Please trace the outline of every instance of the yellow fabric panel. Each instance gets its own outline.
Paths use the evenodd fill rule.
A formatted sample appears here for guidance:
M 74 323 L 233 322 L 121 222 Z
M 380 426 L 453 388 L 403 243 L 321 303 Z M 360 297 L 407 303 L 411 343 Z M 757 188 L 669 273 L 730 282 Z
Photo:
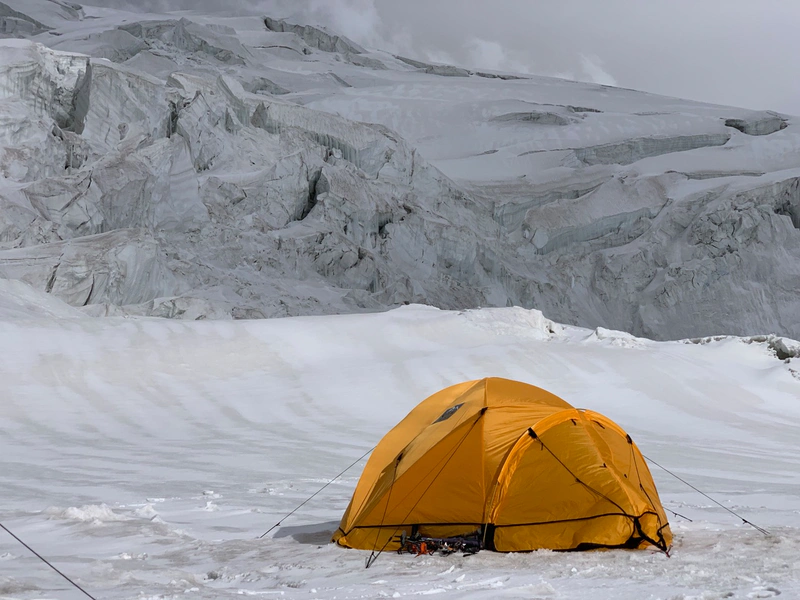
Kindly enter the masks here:
M 535 440 L 524 434 L 510 456 L 504 468 L 499 481 L 489 522 L 499 526 L 532 523 L 546 523 L 580 517 L 622 512 L 619 508 L 577 482 L 575 477 Z
M 517 550 L 530 550 L 538 548 L 570 548 L 582 543 L 609 545 L 626 544 L 633 530 L 632 519 L 653 511 L 658 514 L 652 519 L 641 519 L 644 534 L 658 542 L 658 529 L 667 522 L 656 495 L 645 494 L 634 459 L 638 451 L 618 426 L 598 413 L 580 410 L 566 410 L 546 418 L 533 428 L 539 439 L 534 439 L 527 433 L 519 439 L 503 467 L 493 501 L 490 520 L 498 526 L 497 532 L 506 531 L 504 525 L 549 524 L 554 526 L 530 525 L 530 538 L 525 538 L 526 527 L 513 527 L 514 531 L 502 533 L 506 540 L 502 549 L 495 533 L 495 544 L 498 549 Z M 610 516 L 598 520 L 592 517 L 617 513 L 630 515 L 611 531 L 601 524 L 609 522 Z M 552 543 L 541 542 L 542 531 L 553 532 Z M 569 539 L 580 540 L 570 546 L 560 546 Z M 597 538 L 586 537 L 596 531 L 603 531 Z M 653 485 L 648 470 L 647 474 L 648 485 Z
M 488 378 L 481 380 L 486 388 L 487 407 L 508 406 L 516 404 L 550 406 L 561 409 L 573 408 L 570 404 L 557 396 L 541 388 L 522 382 L 500 378 Z
M 513 445 L 530 426 L 534 426 L 545 417 L 561 411 L 561 407 L 544 404 L 531 403 L 505 406 L 494 405 L 488 409 L 485 415 L 485 454 L 484 473 L 485 487 L 490 493 L 498 479 L 500 470 Z
M 375 495 L 354 520 L 353 527 L 367 527 L 381 525 L 404 526 L 410 523 L 480 523 L 482 519 L 484 492 L 481 474 L 483 447 L 482 417 L 479 413 L 454 430 L 437 444 L 428 450 L 422 458 L 413 462 L 392 484 L 392 469 L 387 469 L 376 487 L 381 493 Z M 478 476 L 464 477 L 473 470 Z M 407 460 L 402 457 L 400 464 Z
M 524 431 L 548 416 L 573 407 L 557 396 L 543 389 L 526 383 L 500 378 L 488 378 L 483 380 L 486 388 L 486 404 L 489 409 L 485 416 L 486 420 L 484 485 L 488 491 L 492 490 L 499 474 L 499 470 L 510 449 Z
M 369 504 L 382 495 L 382 491 L 377 484 L 383 472 L 391 466 L 399 453 L 405 449 L 407 457 L 402 460 L 398 475 L 404 473 L 407 468 L 429 448 L 438 443 L 447 432 L 458 426 L 480 407 L 490 405 L 495 407 L 512 405 L 508 410 L 498 411 L 499 418 L 492 417 L 493 423 L 504 425 L 487 435 L 485 439 L 498 440 L 509 445 L 519 436 L 509 432 L 523 429 L 556 410 L 571 406 L 563 400 L 545 390 L 520 382 L 499 378 L 485 378 L 451 386 L 432 395 L 418 405 L 380 441 L 367 463 L 340 525 L 341 530 L 349 531 L 358 520 L 358 515 Z M 496 445 L 493 440 L 483 474 L 483 486 L 492 484 L 507 449 Z M 447 409 L 461 403 L 465 404 L 449 418 L 439 423 L 434 423 Z M 334 534 L 334 541 L 338 541 L 341 531 Z
M 417 524 L 422 534 L 437 537 L 468 534 L 484 523 L 496 524 L 494 541 L 497 550 L 568 549 L 584 543 L 615 546 L 627 543 L 635 529 L 633 517 L 638 518 L 644 536 L 671 544 L 671 533 L 651 475 L 640 452 L 619 426 L 596 412 L 576 409 L 551 393 L 528 384 L 497 378 L 488 378 L 448 387 L 423 401 L 381 440 L 366 466 L 334 539 L 341 545 L 365 549 L 397 549 L 393 537 Z M 531 426 L 540 439 L 534 439 L 526 433 Z
M 650 471 L 637 446 L 624 430 L 605 416 L 590 410 L 581 411 L 585 422 L 594 426 L 587 428 L 596 445 L 603 456 L 611 455 L 612 459 L 608 464 L 612 473 L 623 474 L 619 484 L 625 483 L 629 485 L 644 508 L 639 514 L 643 515 L 640 519 L 644 533 L 653 540 L 659 541 L 658 532 L 660 531 L 668 547 L 671 543 L 672 537 L 665 512 L 662 506 Z M 649 511 L 655 512 L 656 516 L 644 514 Z
M 495 549 L 502 552 L 542 549 L 563 550 L 573 549 L 584 543 L 588 543 L 611 546 L 619 545 L 628 540 L 633 532 L 633 527 L 630 519 L 616 515 L 610 515 L 582 521 L 551 523 L 529 526 L 498 527 L 494 534 Z
M 343 535 L 341 531 L 337 531 L 337 536 L 334 536 L 333 541 L 342 546 L 364 550 L 383 550 L 393 551 L 399 549 L 399 543 L 393 539 L 401 533 L 402 527 L 399 531 L 396 527 L 385 527 L 381 528 L 369 528 L 353 529 L 349 531 L 347 535 Z
M 650 535 L 650 532 L 660 530 L 665 542 L 667 546 L 671 546 L 673 538 L 666 514 L 661 503 L 652 475 L 643 456 L 634 442 L 632 445 L 635 459 L 635 468 L 644 492 L 651 501 L 658 518 L 649 515 L 642 519 L 643 528 L 650 538 L 657 540 L 659 539 Z
M 539 427 L 544 430 L 539 436 L 553 454 L 559 458 L 583 482 L 607 498 L 604 502 L 607 506 L 609 501 L 616 503 L 629 514 L 641 514 L 650 508 L 650 504 L 638 487 L 638 478 L 634 483 L 635 473 L 633 469 L 631 446 L 627 441 L 624 433 L 620 434 L 607 419 L 605 425 L 597 426 L 599 414 L 586 411 L 573 410 L 559 413 L 560 422 L 551 427 L 546 419 L 535 428 L 538 434 Z
M 457 403 L 464 403 L 449 418 L 443 421 L 431 423 L 420 431 L 416 437 L 403 449 L 403 457 L 401 461 L 398 476 L 402 475 L 419 461 L 428 460 L 427 453 L 444 439 L 466 423 L 473 423 L 484 409 L 482 393 L 479 398 L 471 397 L 459 397 Z
M 664 517 L 663 510 L 657 497 L 653 499 L 659 514 L 655 515 L 647 514 L 640 517 L 640 523 L 643 530 L 652 540 L 659 541 L 658 533 L 660 532 L 666 546 L 669 547 L 672 545 L 672 533 L 665 516 Z
M 388 466 L 392 467 L 397 456 L 421 431 L 435 420 L 461 396 L 476 386 L 480 381 L 469 381 L 452 386 L 434 394 L 418 405 L 399 423 L 383 437 L 371 455 L 363 471 L 348 507 L 343 516 L 340 526 L 342 530 L 349 531 L 358 513 L 368 501 L 381 474 Z M 483 395 L 483 385 L 478 385 L 478 393 Z M 334 534 L 334 541 L 338 541 L 341 531 Z

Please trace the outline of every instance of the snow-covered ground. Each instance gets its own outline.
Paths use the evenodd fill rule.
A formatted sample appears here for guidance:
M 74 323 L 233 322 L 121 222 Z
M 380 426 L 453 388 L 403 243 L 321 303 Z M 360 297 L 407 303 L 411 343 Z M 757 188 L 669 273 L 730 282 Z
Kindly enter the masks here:
M 271 598 L 369 598 L 445 594 L 459 598 L 621 598 L 625 599 L 800 598 L 800 360 L 779 361 L 768 342 L 725 337 L 703 343 L 654 342 L 611 331 L 560 327 L 533 311 L 511 308 L 455 312 L 414 305 L 379 314 L 292 318 L 256 321 L 174 321 L 140 318 L 93 319 L 18 282 L 0 281 L 0 457 L 0 521 L 100 599 L 226 598 L 244 595 Z M 367 571 L 364 553 L 328 544 L 364 463 L 359 464 L 262 540 L 258 536 L 373 445 L 420 400 L 448 384 L 489 375 L 511 377 L 546 387 L 575 405 L 602 411 L 629 431 L 644 453 L 772 533 L 765 537 L 653 466 L 663 505 L 691 519 L 671 518 L 676 539 L 672 558 L 651 551 L 547 552 L 418 558 L 386 553 Z M 4 533 L 0 531 L 0 599 L 81 598 L 75 590 Z

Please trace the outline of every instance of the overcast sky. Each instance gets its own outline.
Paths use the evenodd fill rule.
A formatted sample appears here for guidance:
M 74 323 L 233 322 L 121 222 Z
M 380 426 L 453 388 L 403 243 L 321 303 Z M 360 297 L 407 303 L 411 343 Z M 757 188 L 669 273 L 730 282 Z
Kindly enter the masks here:
M 491 0 L 259 0 L 90 0 L 85 3 L 132 6 L 140 2 L 183 8 L 205 5 L 216 10 L 236 4 L 241 9 L 276 13 L 282 17 L 294 12 L 328 26 L 363 44 L 421 59 L 473 67 L 549 75 L 613 85 L 710 102 L 800 114 L 800 2 L 794 0 Z

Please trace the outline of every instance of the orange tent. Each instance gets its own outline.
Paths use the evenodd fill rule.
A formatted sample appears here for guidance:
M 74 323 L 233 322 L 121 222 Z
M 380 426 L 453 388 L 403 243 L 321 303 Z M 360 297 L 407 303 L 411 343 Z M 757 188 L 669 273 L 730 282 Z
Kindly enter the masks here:
M 424 400 L 382 439 L 368 461 L 333 540 L 342 546 L 364 549 L 398 549 L 400 532 L 438 538 L 479 534 L 483 547 L 500 551 L 561 550 L 612 547 L 636 548 L 652 545 L 666 552 L 671 543 L 671 532 L 648 467 L 634 442 L 618 425 L 596 412 L 575 408 L 553 394 L 531 385 L 497 377 L 453 385 Z

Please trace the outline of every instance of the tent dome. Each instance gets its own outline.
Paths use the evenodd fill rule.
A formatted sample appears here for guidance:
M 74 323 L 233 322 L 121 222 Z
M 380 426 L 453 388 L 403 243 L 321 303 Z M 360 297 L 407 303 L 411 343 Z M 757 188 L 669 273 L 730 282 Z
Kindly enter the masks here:
M 433 537 L 480 535 L 484 547 L 500 551 L 566 550 L 602 547 L 641 547 L 652 545 L 667 552 L 672 536 L 649 469 L 634 442 L 618 425 L 597 412 L 576 408 L 546 390 L 524 383 L 498 378 L 487 378 L 449 386 L 420 403 L 380 441 L 367 463 L 333 540 L 342 546 L 364 549 L 398 549 L 400 532 Z

